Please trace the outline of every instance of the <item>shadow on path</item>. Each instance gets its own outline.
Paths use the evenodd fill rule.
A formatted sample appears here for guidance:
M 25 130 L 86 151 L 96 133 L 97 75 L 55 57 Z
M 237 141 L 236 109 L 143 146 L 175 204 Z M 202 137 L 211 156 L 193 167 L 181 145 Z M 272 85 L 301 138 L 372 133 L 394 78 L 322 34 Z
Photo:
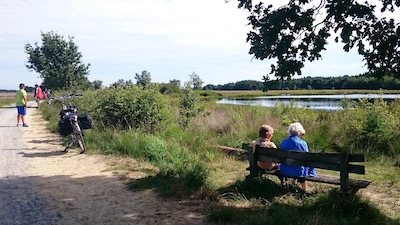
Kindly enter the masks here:
M 60 142 L 59 139 L 55 138 L 51 139 L 47 139 L 37 140 L 39 139 L 29 141 L 26 143 L 38 144 L 42 144 L 44 143 L 54 145 L 60 146 Z
M 19 177 L 9 177 L 2 180 L 0 187 L 10 187 L 23 181 L 31 186 L 26 185 L 21 189 L 13 189 L 7 188 L 0 191 L 0 209 L 0 217 L 5 224 L 15 224 L 14 218 L 22 218 L 18 224 L 113 224 L 117 225 L 122 224 L 174 224 L 178 225 L 189 224 L 197 225 L 204 224 L 208 224 L 205 217 L 191 210 L 183 203 L 176 201 L 162 199 L 150 191 L 143 191 L 133 192 L 127 191 L 125 185 L 114 185 L 117 183 L 121 184 L 118 178 L 106 176 L 95 176 L 77 177 L 74 175 L 57 175 L 48 177 L 32 176 L 23 178 Z M 30 198 L 29 202 L 25 201 Z M 27 215 L 19 215 L 25 213 Z
M 45 152 L 29 153 L 22 152 L 18 153 L 20 154 L 24 157 L 30 158 L 43 157 L 48 157 L 55 156 L 64 155 L 68 152 L 58 151 L 47 151 Z

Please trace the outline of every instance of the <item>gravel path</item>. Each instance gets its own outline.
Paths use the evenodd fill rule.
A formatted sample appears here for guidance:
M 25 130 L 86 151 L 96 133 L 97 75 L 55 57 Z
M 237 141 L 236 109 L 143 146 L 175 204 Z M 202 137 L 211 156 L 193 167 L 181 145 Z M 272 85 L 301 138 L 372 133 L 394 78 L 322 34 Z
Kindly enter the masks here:
M 57 224 L 58 219 L 56 214 L 44 210 L 48 204 L 49 199 L 41 195 L 33 190 L 35 175 L 35 169 L 31 166 L 23 156 L 22 152 L 28 148 L 22 140 L 25 128 L 16 126 L 17 111 L 15 107 L 0 108 L 0 109 L 0 224 Z M 34 110 L 33 108 L 27 108 L 29 117 L 29 111 Z M 29 106 L 33 106 L 33 102 L 30 102 Z
M 129 224 L 142 225 L 203 225 L 210 224 L 204 213 L 206 209 L 203 201 L 163 199 L 151 190 L 139 190 L 133 191 L 127 190 L 125 181 L 129 179 L 142 179 L 148 176 L 144 171 L 152 169 L 151 165 L 131 158 L 90 154 L 79 154 L 77 148 L 73 148 L 67 153 L 63 153 L 63 141 L 58 134 L 53 134 L 46 129 L 47 122 L 42 119 L 41 111 L 32 107 L 32 101 L 26 118 L 29 128 L 16 127 L 16 114 L 17 110 L 13 107 L 0 108 L 0 225 L 26 224 L 33 225 L 41 224 L 82 225 L 96 224 L 109 225 L 124 225 Z

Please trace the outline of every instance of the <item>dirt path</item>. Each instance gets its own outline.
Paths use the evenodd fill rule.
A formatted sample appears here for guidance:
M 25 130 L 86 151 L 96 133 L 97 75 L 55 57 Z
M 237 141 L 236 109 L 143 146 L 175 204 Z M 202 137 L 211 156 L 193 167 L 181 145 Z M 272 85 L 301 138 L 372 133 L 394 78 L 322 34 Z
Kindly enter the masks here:
M 185 201 L 179 202 L 160 198 L 150 190 L 133 192 L 126 189 L 124 182 L 124 176 L 140 178 L 146 175 L 137 171 L 121 171 L 125 176 L 118 175 L 111 165 L 132 164 L 138 164 L 135 160 L 99 155 L 77 154 L 76 150 L 72 149 L 66 154 L 61 153 L 63 146 L 58 135 L 52 134 L 45 129 L 46 122 L 42 120 L 39 109 L 28 108 L 27 122 L 30 128 L 21 128 L 24 144 L 19 147 L 15 153 L 21 155 L 26 166 L 30 171 L 29 175 L 34 192 L 41 196 L 47 196 L 42 208 L 54 217 L 53 224 L 189 224 L 207 224 L 207 217 L 200 212 L 204 212 L 204 208 L 201 202 Z M 16 122 L 12 121 L 11 125 L 15 126 Z M 36 224 L 49 224 L 44 222 Z M 17 224 L 26 224 L 22 222 Z

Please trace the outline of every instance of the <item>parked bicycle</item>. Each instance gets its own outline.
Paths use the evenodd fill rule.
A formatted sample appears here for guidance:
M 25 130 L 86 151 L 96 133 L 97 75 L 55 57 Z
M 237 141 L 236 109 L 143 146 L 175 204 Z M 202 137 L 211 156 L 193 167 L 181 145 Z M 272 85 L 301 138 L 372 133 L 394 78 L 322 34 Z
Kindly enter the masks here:
M 63 152 L 67 152 L 70 147 L 77 141 L 81 150 L 79 154 L 85 152 L 86 148 L 84 138 L 84 134 L 83 129 L 91 129 L 92 125 L 90 118 L 85 114 L 78 114 L 77 110 L 76 105 L 72 104 L 71 99 L 75 97 L 80 97 L 83 95 L 77 94 L 69 94 L 67 95 L 61 96 L 57 98 L 53 98 L 49 99 L 48 103 L 51 104 L 53 100 L 59 101 L 62 105 L 62 109 L 60 113 L 60 119 L 58 122 L 58 128 L 59 132 L 62 136 L 66 136 L 70 135 L 71 139 L 69 143 Z M 63 102 L 68 99 L 68 106 Z

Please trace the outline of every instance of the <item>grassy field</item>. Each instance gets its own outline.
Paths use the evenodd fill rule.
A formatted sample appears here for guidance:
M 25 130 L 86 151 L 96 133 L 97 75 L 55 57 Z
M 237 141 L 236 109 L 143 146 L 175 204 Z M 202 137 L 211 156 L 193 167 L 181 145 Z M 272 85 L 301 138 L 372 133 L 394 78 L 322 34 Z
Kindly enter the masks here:
M 15 92 L 0 92 L 0 107 L 10 105 L 14 103 L 15 103 Z
M 0 107 L 15 104 L 16 92 L 0 92 Z M 32 101 L 34 100 L 33 95 L 32 93 L 27 93 L 28 97 L 28 101 Z

